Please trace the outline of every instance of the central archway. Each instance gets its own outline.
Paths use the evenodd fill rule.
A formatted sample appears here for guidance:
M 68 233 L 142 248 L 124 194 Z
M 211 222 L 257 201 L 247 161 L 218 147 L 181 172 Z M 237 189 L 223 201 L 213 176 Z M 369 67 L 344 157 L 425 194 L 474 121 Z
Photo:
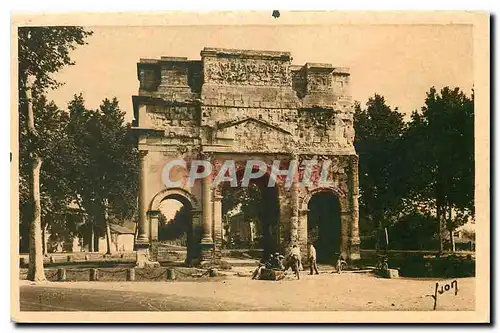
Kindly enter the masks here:
M 222 205 L 224 230 L 224 240 L 223 247 L 227 249 L 250 249 L 262 251 L 262 258 L 268 258 L 270 254 L 277 252 L 279 250 L 280 220 L 280 211 L 278 190 L 277 187 L 268 187 L 269 179 L 269 174 L 267 173 L 256 179 L 250 180 L 248 187 L 241 187 L 243 171 L 237 171 L 236 174 L 238 186 L 232 188 L 228 182 L 221 184 Z

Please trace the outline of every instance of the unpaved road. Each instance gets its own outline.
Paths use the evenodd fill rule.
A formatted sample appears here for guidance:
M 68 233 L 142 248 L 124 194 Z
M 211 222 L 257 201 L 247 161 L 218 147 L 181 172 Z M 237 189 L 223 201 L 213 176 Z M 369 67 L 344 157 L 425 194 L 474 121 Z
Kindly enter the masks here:
M 434 293 L 436 282 L 446 283 L 452 280 L 418 279 L 382 279 L 367 273 L 344 273 L 340 275 L 329 273 L 311 276 L 304 274 L 301 280 L 265 281 L 255 281 L 247 277 L 228 276 L 224 279 L 206 282 L 59 282 L 32 284 L 27 281 L 21 281 L 20 296 L 20 311 L 200 311 L 263 310 L 324 311 L 341 310 L 346 311 L 393 310 L 433 310 L 433 298 L 429 296 Z M 437 310 L 475 310 L 475 278 L 459 278 L 458 282 L 459 294 L 449 291 L 439 296 Z

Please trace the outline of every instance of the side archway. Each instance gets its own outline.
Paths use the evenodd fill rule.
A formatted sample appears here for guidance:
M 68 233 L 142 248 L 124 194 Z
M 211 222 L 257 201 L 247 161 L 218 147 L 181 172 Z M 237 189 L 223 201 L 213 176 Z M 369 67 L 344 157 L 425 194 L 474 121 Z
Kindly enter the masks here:
M 200 211 L 201 209 L 199 202 L 195 196 L 189 192 L 181 188 L 167 188 L 157 193 L 153 198 L 150 205 L 150 211 L 158 211 L 162 201 L 168 199 L 174 199 L 179 201 L 184 204 L 188 204 L 193 211 Z
M 328 263 L 330 264 L 334 263 L 339 254 L 346 255 L 347 237 L 347 225 L 346 214 L 347 202 L 345 194 L 339 189 L 331 187 L 324 187 L 315 189 L 307 193 L 304 197 L 300 205 L 300 223 L 304 242 L 312 243 L 316 249 L 318 262 Z
M 160 241 L 158 246 L 165 247 L 174 245 L 184 247 L 185 245 L 186 253 L 186 263 L 189 263 L 198 256 L 199 249 L 199 241 L 200 236 L 199 227 L 202 209 L 198 199 L 191 193 L 181 188 L 169 188 L 159 191 L 153 198 L 150 204 L 148 214 L 149 218 L 151 241 Z M 175 218 L 166 224 L 165 216 L 162 215 L 161 209 L 162 203 L 167 200 L 173 200 L 182 204 L 182 208 L 175 214 Z M 157 255 L 158 261 L 169 260 L 166 258 L 162 258 L 159 251 Z M 163 223 L 160 223 L 160 216 L 162 216 Z

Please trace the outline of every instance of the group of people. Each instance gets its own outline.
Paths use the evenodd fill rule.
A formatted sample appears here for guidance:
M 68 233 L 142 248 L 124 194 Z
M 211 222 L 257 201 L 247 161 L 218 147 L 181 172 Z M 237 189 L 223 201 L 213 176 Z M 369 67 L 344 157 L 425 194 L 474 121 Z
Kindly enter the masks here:
M 298 261 L 298 268 L 301 272 L 303 269 L 302 260 L 302 256 L 300 250 L 298 246 L 294 244 L 291 248 L 287 257 L 279 253 L 271 254 L 269 258 L 265 263 L 260 265 L 253 273 L 252 279 L 259 279 L 264 268 L 269 269 L 283 271 L 287 271 L 293 265 L 294 261 Z M 310 275 L 319 274 L 316 259 L 316 250 L 312 243 L 308 243 L 308 249 L 307 258 L 310 268 Z

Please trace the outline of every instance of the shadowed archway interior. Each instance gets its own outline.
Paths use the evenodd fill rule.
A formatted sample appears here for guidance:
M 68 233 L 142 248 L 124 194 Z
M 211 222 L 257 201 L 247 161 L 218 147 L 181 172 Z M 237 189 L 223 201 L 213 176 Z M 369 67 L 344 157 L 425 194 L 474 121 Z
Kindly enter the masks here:
M 280 214 L 279 199 L 278 192 L 276 187 L 268 187 L 269 178 L 269 174 L 265 174 L 259 178 L 251 180 L 248 187 L 241 187 L 243 175 L 242 171 L 236 172 L 238 187 L 231 187 L 229 183 L 223 183 L 221 192 L 223 197 L 222 206 L 222 211 L 224 216 L 226 232 L 225 243 L 225 248 L 235 248 L 246 249 L 250 248 L 262 250 L 264 259 L 268 258 L 270 254 L 279 251 L 280 237 L 280 231 L 279 226 Z
M 323 263 L 334 263 L 340 252 L 341 219 L 340 218 L 340 204 L 338 198 L 334 193 L 325 191 L 314 194 L 311 198 L 308 204 L 308 240 L 314 244 L 317 252 L 317 261 Z

